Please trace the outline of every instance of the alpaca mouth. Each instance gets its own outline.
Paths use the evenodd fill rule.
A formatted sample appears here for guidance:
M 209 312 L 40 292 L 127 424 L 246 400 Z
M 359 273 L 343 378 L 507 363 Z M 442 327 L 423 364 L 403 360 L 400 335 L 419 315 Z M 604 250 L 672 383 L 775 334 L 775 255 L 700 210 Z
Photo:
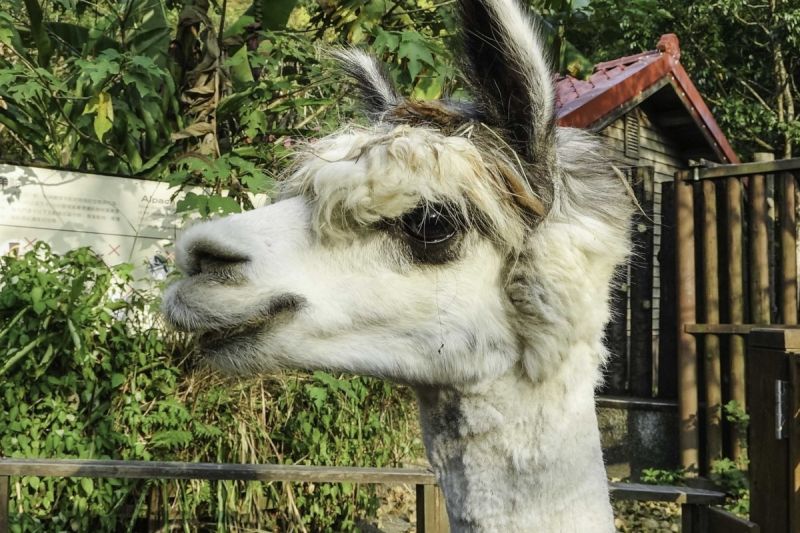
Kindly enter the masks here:
M 224 348 L 247 340 L 252 338 L 265 329 L 268 323 L 271 322 L 272 318 L 236 327 L 218 329 L 205 331 L 199 334 L 196 339 L 198 344 L 202 351 L 207 353 L 219 351 Z
M 286 294 L 271 298 L 267 304 L 246 313 L 232 313 L 226 317 L 222 315 L 209 315 L 205 312 L 198 312 L 192 302 L 187 302 L 177 290 L 168 299 L 164 309 L 168 322 L 177 329 L 195 334 L 195 339 L 202 351 L 207 353 L 223 351 L 231 346 L 250 341 L 256 336 L 271 328 L 275 321 L 289 313 L 296 313 L 306 305 L 306 300 L 298 295 Z
M 271 300 L 267 307 L 259 311 L 253 316 L 236 324 L 210 328 L 198 331 L 197 341 L 203 351 L 210 352 L 218 351 L 224 348 L 250 339 L 269 328 L 278 317 L 287 313 L 295 313 L 305 305 L 305 299 L 294 295 L 285 295 Z

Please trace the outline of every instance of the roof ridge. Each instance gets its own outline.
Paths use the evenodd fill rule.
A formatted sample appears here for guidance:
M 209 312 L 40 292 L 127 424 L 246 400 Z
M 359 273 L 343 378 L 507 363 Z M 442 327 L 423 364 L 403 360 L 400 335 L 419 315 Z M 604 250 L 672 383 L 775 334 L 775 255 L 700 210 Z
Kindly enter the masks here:
M 624 66 L 635 62 L 645 58 L 660 55 L 662 52 L 658 50 L 651 50 L 636 54 L 596 64 L 594 67 L 593 74 L 602 70 L 608 70 L 617 66 Z

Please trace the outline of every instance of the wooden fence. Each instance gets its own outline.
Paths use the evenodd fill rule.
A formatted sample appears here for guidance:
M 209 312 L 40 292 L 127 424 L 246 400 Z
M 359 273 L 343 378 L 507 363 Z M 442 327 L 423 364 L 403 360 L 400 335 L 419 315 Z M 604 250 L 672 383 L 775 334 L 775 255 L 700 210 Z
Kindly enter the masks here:
M 449 530 L 444 501 L 433 473 L 425 469 L 411 469 L 332 467 L 289 465 L 219 464 L 170 462 L 21 459 L 0 459 L 0 533 L 8 533 L 10 525 L 9 508 L 9 489 L 11 476 L 27 476 L 71 478 L 180 479 L 213 480 L 237 480 L 275 482 L 355 483 L 364 484 L 412 484 L 416 486 L 417 528 L 418 533 L 445 533 Z M 724 502 L 724 493 L 696 488 L 617 483 L 610 483 L 611 497 L 617 500 L 659 501 L 674 502 L 682 506 L 683 531 L 694 533 L 759 533 L 758 526 L 712 506 Z
M 746 336 L 752 328 L 770 324 L 797 325 L 796 179 L 800 170 L 800 158 L 772 162 L 770 154 L 761 154 L 754 163 L 712 166 L 678 172 L 675 177 L 675 208 L 678 394 L 680 425 L 680 452 L 682 465 L 692 472 L 707 473 L 711 462 L 725 455 L 737 458 L 741 452 L 735 428 L 725 428 L 721 405 L 732 399 L 745 408 L 745 356 Z M 698 337 L 701 338 L 702 358 L 698 357 Z

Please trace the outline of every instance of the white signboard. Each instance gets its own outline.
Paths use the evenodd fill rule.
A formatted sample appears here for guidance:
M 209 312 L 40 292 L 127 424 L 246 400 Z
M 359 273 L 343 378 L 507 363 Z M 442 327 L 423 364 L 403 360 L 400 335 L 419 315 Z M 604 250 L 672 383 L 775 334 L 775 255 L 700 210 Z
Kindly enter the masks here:
M 172 261 L 172 245 L 183 222 L 181 216 L 176 213 L 176 205 L 179 198 L 171 199 L 175 191 L 168 184 L 160 182 L 0 164 L 0 254 L 4 255 L 10 252 L 25 253 L 38 241 L 45 241 L 58 253 L 88 245 L 110 265 L 127 262 L 135 264 L 137 277 L 149 275 L 160 279 L 166 272 L 164 263 Z M 262 197 L 257 200 L 263 205 L 267 200 Z

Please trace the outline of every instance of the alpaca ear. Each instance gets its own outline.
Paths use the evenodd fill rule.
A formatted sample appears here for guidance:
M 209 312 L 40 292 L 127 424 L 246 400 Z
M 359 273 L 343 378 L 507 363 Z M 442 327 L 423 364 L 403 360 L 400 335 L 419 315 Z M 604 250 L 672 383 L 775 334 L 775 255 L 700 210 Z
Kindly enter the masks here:
M 459 0 L 463 31 L 463 39 L 467 65 L 465 74 L 473 87 L 487 123 L 504 131 L 509 144 L 529 162 L 547 164 L 553 153 L 554 116 L 552 75 L 539 36 L 536 26 L 515 0 Z
M 377 59 L 357 49 L 340 49 L 333 52 L 333 57 L 338 61 L 345 72 L 353 81 L 360 94 L 360 98 L 367 113 L 374 118 L 379 118 L 388 111 L 397 106 L 400 100 L 395 87 L 389 77 L 384 66 L 377 61 Z

